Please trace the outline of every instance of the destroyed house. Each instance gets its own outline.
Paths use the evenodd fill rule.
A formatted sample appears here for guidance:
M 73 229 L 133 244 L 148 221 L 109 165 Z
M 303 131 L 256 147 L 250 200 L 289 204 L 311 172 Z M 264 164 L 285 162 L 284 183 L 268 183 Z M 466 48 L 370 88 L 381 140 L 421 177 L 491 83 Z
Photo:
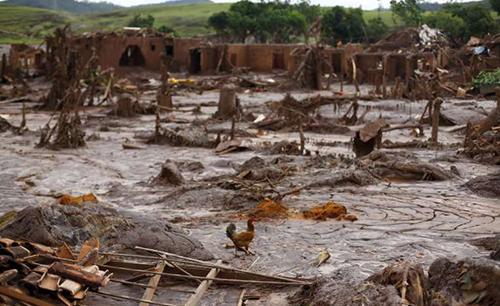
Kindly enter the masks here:
M 162 62 L 168 63 L 169 69 L 176 70 L 183 70 L 187 69 L 190 62 L 189 55 L 189 50 L 199 47 L 202 41 L 201 39 L 188 39 L 174 38 L 158 32 L 145 32 L 134 29 L 130 30 L 125 29 L 122 33 L 115 32 L 105 33 L 94 33 L 86 35 L 74 36 L 71 41 L 72 46 L 78 54 L 84 61 L 89 60 L 94 51 L 98 62 L 102 69 L 113 68 L 119 73 L 127 71 L 131 68 L 140 68 L 151 71 L 159 72 L 162 66 Z
M 27 73 L 32 69 L 41 69 L 43 65 L 43 61 L 45 52 L 42 48 L 34 46 L 23 44 L 12 44 L 10 47 L 8 60 L 9 66 L 12 71 L 24 71 Z
M 199 58 L 191 56 L 191 60 L 190 73 L 213 73 L 219 71 L 230 71 L 235 68 L 246 69 L 256 72 L 271 72 L 274 70 L 284 70 L 291 71 L 295 70 L 296 65 L 291 54 L 293 50 L 302 45 L 288 44 L 223 44 L 219 45 L 206 45 L 199 50 L 200 54 Z

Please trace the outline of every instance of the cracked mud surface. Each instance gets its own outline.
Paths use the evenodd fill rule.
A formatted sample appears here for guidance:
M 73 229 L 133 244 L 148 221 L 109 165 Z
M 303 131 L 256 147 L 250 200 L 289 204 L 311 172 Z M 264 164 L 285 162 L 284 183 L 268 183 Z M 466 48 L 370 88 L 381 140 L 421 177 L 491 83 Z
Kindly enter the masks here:
M 359 219 L 355 222 L 331 220 L 317 221 L 294 219 L 260 220 L 256 225 L 256 237 L 253 243 L 254 256 L 234 257 L 232 249 L 226 249 L 225 226 L 234 221 L 240 229 L 246 223 L 241 214 L 252 209 L 259 202 L 236 190 L 222 188 L 213 182 L 215 177 L 236 175 L 234 167 L 257 155 L 270 162 L 280 156 L 253 151 L 216 155 L 212 149 L 146 145 L 140 150 L 123 150 L 121 144 L 127 139 L 134 140 L 134 135 L 154 131 L 154 115 L 140 116 L 132 120 L 104 117 L 105 109 L 93 108 L 85 111 L 82 116 L 87 135 L 98 134 L 100 139 L 88 141 L 85 148 L 77 150 L 52 151 L 34 148 L 38 138 L 37 130 L 48 120 L 50 113 L 30 112 L 26 117 L 31 132 L 19 137 L 8 132 L 0 135 L 0 213 L 33 205 L 46 205 L 54 202 L 54 196 L 63 193 L 77 194 L 93 192 L 100 198 L 101 203 L 129 213 L 144 213 L 177 223 L 205 245 L 214 255 L 236 266 L 269 273 L 308 277 L 328 274 L 340 268 L 355 270 L 363 278 L 401 257 L 427 265 L 440 256 L 455 258 L 485 256 L 489 253 L 469 244 L 470 240 L 491 235 L 500 232 L 500 203 L 498 198 L 478 196 L 463 185 L 472 178 L 497 172 L 500 167 L 482 165 L 455 155 L 463 136 L 448 127 L 441 127 L 440 140 L 445 146 L 441 150 L 418 149 L 383 150 L 387 152 L 401 152 L 423 161 L 428 161 L 445 169 L 455 166 L 461 176 L 445 181 L 382 182 L 366 186 L 331 186 L 306 188 L 299 194 L 285 197 L 283 203 L 292 209 L 301 210 L 331 200 L 342 204 Z M 281 191 L 327 179 L 342 169 L 349 169 L 350 165 L 339 162 L 320 164 L 311 162 L 311 157 L 291 156 L 287 164 L 298 169 L 276 184 Z M 364 120 L 376 120 L 380 114 L 391 124 L 404 124 L 420 115 L 426 102 L 373 101 L 359 103 L 372 108 Z M 351 135 L 318 134 L 306 133 L 307 147 L 323 156 L 330 154 L 342 154 L 350 158 L 354 157 L 349 145 Z M 168 159 L 178 162 L 202 162 L 204 169 L 180 169 L 187 183 L 181 187 L 155 186 L 148 183 L 158 173 L 162 163 Z M 495 105 L 492 101 L 449 101 L 444 104 L 444 112 L 462 125 L 468 120 L 480 118 Z M 279 100 L 284 96 L 278 93 L 239 94 L 243 107 L 257 114 L 267 112 L 262 101 Z M 213 286 L 204 304 L 234 305 L 240 289 L 217 290 Z M 297 133 L 268 132 L 256 138 L 243 138 L 243 144 L 258 144 L 283 140 L 298 140 Z M 218 99 L 218 92 L 207 92 L 202 95 L 188 94 L 174 97 L 174 104 L 211 102 Z M 286 302 L 286 290 L 271 293 L 260 290 L 265 298 L 248 304 L 278 305 Z M 20 123 L 19 105 L 0 105 L 0 113 L 16 124 Z M 175 113 L 175 119 L 205 119 L 215 112 L 216 107 L 202 107 L 203 114 L 195 116 L 188 113 Z M 410 141 L 409 130 L 397 130 L 384 134 L 384 139 L 395 141 Z M 328 249 L 332 258 L 318 269 L 310 264 L 322 249 Z M 322 107 L 321 114 L 326 117 L 340 117 L 349 105 L 344 105 L 334 114 L 332 107 Z M 167 301 L 180 303 L 184 297 L 177 292 Z M 210 128 L 230 128 L 230 122 L 211 124 Z M 130 295 L 141 295 L 143 290 L 118 289 Z M 180 124 L 164 123 L 165 126 L 188 126 Z M 248 131 L 248 124 L 241 124 L 240 128 Z M 305 97 L 303 93 L 293 93 L 298 98 Z M 110 131 L 99 130 L 106 125 Z M 428 126 L 424 133 L 431 135 Z

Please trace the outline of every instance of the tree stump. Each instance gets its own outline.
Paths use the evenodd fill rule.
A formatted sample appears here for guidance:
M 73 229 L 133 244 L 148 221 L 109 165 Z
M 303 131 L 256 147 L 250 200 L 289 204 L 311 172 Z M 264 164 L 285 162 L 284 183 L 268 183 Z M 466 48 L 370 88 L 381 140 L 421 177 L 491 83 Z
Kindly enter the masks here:
M 227 86 L 228 87 L 223 87 L 220 91 L 219 103 L 218 104 L 218 109 L 214 116 L 214 117 L 224 119 L 228 119 L 233 117 L 237 115 L 238 111 L 238 97 L 237 99 L 235 88 Z
M 174 108 L 173 107 L 172 96 L 169 90 L 165 91 L 164 92 L 161 88 L 157 93 L 156 98 L 157 98 L 157 102 L 160 107 L 161 110 L 170 109 Z
M 123 94 L 118 97 L 118 98 L 114 111 L 114 115 L 121 117 L 132 117 L 136 115 L 136 112 L 134 107 L 135 103 L 133 96 L 129 94 Z
M 440 117 L 440 107 L 443 102 L 443 100 L 439 98 L 438 98 L 434 100 L 433 105 L 434 108 L 432 118 L 432 130 L 431 134 L 432 144 L 435 146 L 439 145 L 438 144 L 438 132 Z

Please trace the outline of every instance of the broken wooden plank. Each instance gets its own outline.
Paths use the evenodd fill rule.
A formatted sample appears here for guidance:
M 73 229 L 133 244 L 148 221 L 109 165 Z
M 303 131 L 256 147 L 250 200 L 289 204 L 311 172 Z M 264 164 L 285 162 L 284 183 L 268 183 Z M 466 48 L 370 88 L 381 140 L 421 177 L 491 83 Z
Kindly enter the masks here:
M 56 262 L 49 268 L 49 272 L 54 274 L 74 281 L 91 287 L 104 287 L 109 280 L 109 278 L 85 271 L 80 266 L 69 264 L 65 264 L 61 262 Z
M 99 291 L 95 292 L 92 292 L 99 295 L 107 296 L 119 299 L 128 300 L 144 303 L 143 302 L 153 305 L 168 306 L 178 306 L 174 304 L 160 302 L 156 302 L 148 300 L 144 300 L 139 298 L 136 298 L 124 295 L 119 295 L 111 293 Z
M 148 283 L 148 287 L 145 291 L 142 298 L 144 300 L 152 300 L 152 299 L 157 288 L 159 282 L 161 278 L 161 275 L 153 275 L 150 279 Z M 155 271 L 159 272 L 163 272 L 164 269 L 166 265 L 166 263 L 164 260 L 160 260 L 156 266 Z M 141 306 L 147 306 L 151 303 L 146 302 L 142 302 L 138 305 Z
M 294 282 L 304 284 L 304 281 L 298 280 L 282 277 L 277 276 L 273 276 L 241 269 L 236 268 L 225 265 L 219 264 L 215 264 L 208 262 L 187 257 L 167 252 L 153 249 L 136 246 L 135 248 L 137 249 L 165 255 L 176 258 L 186 260 L 192 263 L 197 263 L 203 265 L 207 267 L 212 267 L 232 271 L 243 273 L 250 275 L 283 281 L 288 282 Z M 302 190 L 305 186 L 295 188 L 291 190 L 280 195 L 281 198 L 288 195 L 293 194 Z
M 54 304 L 50 303 L 47 302 L 42 300 L 25 294 L 25 293 L 17 291 L 17 290 L 11 287 L 6 287 L 0 286 L 0 295 L 3 295 L 21 302 L 27 303 L 31 305 L 40 306 L 54 306 Z
M 6 104 L 19 102 L 23 102 L 28 101 L 28 96 L 23 96 L 21 97 L 17 97 L 0 101 L 0 104 Z
M 203 295 L 211 284 L 213 280 L 207 279 L 202 282 L 197 288 L 194 293 L 188 300 L 185 304 L 185 306 L 197 306 L 201 300 L 201 299 Z M 208 274 L 207 273 L 207 278 L 215 278 L 220 270 L 217 268 L 212 268 Z M 223 261 L 219 260 L 218 259 L 217 264 L 221 264 L 222 262 Z
M 243 306 L 244 304 L 245 297 L 246 291 L 246 289 L 243 289 L 240 294 L 238 300 L 237 306 Z
M 198 276 L 191 276 L 179 274 L 171 273 L 163 273 L 151 271 L 147 271 L 148 274 L 154 274 L 172 277 L 175 278 L 184 278 L 204 280 L 209 280 L 233 284 L 256 284 L 279 285 L 290 285 L 297 286 L 310 285 L 311 282 L 302 281 L 298 281 L 291 279 L 286 279 L 286 281 L 276 281 L 254 280 L 233 279 L 221 278 L 214 278 Z M 144 270 L 127 268 L 123 268 L 115 266 L 104 265 L 100 265 L 100 267 L 124 271 L 133 272 L 144 273 Z M 270 279 L 277 278 L 273 276 L 269 276 Z

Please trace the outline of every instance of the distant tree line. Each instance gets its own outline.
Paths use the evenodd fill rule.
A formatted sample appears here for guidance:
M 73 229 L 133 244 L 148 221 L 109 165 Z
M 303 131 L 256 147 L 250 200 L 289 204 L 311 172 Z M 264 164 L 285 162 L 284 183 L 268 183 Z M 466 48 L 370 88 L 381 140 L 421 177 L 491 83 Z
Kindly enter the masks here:
M 230 41 L 242 42 L 251 35 L 258 42 L 262 43 L 269 42 L 279 43 L 300 42 L 308 39 L 310 26 L 321 16 L 321 41 L 334 45 L 340 42 L 373 42 L 383 37 L 390 29 L 379 16 L 366 21 L 360 8 L 346 8 L 338 6 L 323 9 L 316 5 L 311 5 L 308 0 L 302 0 L 295 4 L 288 1 L 284 1 L 252 2 L 248 0 L 241 0 L 230 6 L 228 11 L 216 13 L 209 17 L 208 25 L 215 30 L 216 34 Z M 452 3 L 441 5 L 430 5 L 418 0 L 392 0 L 391 9 L 396 24 L 411 27 L 416 27 L 425 23 L 432 27 L 439 28 L 455 42 L 461 43 L 471 36 L 483 36 L 488 33 L 496 33 L 498 29 L 498 22 L 495 18 L 492 9 L 500 11 L 500 0 L 486 0 L 490 3 L 481 2 L 460 4 Z M 435 11 L 427 11 L 426 8 L 431 8 Z
M 472 36 L 476 36 L 481 37 L 489 33 L 494 34 L 498 32 L 499 28 L 498 22 L 493 16 L 492 9 L 500 13 L 500 0 L 490 0 L 489 3 L 482 2 L 470 3 L 448 3 L 441 5 L 439 10 L 431 12 L 424 12 L 421 1 L 415 0 L 391 0 L 391 8 L 395 21 L 400 21 L 406 26 L 419 26 L 423 24 L 439 29 L 446 34 L 449 38 L 457 43 L 463 43 Z
M 155 18 L 151 15 L 142 16 L 141 14 L 137 14 L 128 22 L 127 26 L 131 27 L 148 28 L 154 28 Z M 157 31 L 170 34 L 174 36 L 178 36 L 175 30 L 169 26 L 165 25 L 160 26 L 156 28 Z
M 325 10 L 318 5 L 311 5 L 308 0 L 302 0 L 294 4 L 287 1 L 252 2 L 248 0 L 242 0 L 231 5 L 228 11 L 213 14 L 208 20 L 209 26 L 215 30 L 217 34 L 230 40 L 242 42 L 249 36 L 253 36 L 256 42 L 263 42 L 286 43 L 307 40 L 309 36 L 309 27 L 321 17 L 321 39 L 329 43 L 341 41 L 365 41 L 377 39 L 386 33 L 387 27 L 379 17 L 366 23 L 361 9 L 348 9 L 338 6 Z

